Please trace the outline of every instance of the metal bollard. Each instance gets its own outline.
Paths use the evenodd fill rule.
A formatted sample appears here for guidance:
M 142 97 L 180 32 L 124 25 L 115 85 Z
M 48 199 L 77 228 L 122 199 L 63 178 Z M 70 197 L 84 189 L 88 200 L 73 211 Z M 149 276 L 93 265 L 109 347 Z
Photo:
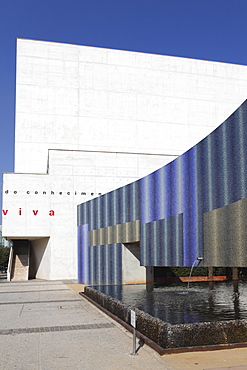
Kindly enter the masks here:
M 136 330 L 137 329 L 133 328 L 133 353 L 132 351 L 131 355 L 137 355 L 136 348 Z
M 136 346 L 136 316 L 135 311 L 131 310 L 131 324 L 133 327 L 133 353 L 132 351 L 131 355 L 137 355 Z

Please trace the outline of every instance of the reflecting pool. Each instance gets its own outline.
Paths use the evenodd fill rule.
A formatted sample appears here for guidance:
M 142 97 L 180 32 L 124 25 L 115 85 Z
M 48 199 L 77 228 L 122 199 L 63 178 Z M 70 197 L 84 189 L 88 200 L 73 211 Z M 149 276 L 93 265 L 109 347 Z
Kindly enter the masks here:
M 121 301 L 126 305 L 132 306 L 172 324 L 176 324 L 230 320 L 247 319 L 247 281 L 241 281 L 237 282 L 222 282 L 190 284 L 189 290 L 186 285 L 166 286 L 155 287 L 151 285 L 134 285 L 112 286 L 95 286 L 94 288 Z

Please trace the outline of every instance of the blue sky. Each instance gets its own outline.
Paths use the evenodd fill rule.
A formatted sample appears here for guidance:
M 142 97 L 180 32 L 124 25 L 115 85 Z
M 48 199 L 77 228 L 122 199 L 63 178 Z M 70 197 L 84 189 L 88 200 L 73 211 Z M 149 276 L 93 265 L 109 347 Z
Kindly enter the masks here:
M 14 142 L 15 99 L 15 66 L 16 38 L 24 38 L 103 47 L 203 59 L 242 64 L 247 64 L 247 50 L 246 46 L 247 30 L 247 0 L 241 0 L 41 0 L 0 0 L 0 124 L 1 136 L 0 172 L 13 172 Z

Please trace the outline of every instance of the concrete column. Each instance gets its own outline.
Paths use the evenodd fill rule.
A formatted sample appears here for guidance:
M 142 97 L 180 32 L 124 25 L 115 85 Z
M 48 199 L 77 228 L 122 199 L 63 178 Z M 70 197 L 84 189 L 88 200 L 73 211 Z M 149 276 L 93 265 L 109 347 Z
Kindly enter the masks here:
M 146 266 L 146 283 L 149 284 L 149 283 L 153 284 L 154 282 L 154 270 L 153 266 Z
M 239 281 L 238 280 L 234 280 L 232 281 L 233 287 L 233 289 L 234 293 L 238 293 L 239 291 L 238 287 L 239 283 Z
M 214 288 L 214 282 L 213 281 L 209 281 L 209 290 L 213 290 Z
M 232 280 L 238 280 L 238 267 L 232 267 Z
M 208 281 L 213 281 L 213 267 L 208 267 Z

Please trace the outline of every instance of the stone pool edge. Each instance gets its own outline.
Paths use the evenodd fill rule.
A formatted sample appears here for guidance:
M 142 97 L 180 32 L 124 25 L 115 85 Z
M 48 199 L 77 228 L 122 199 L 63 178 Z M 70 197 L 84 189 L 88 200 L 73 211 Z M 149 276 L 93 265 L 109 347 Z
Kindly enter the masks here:
M 130 324 L 130 310 L 135 308 L 137 320 L 137 336 L 146 344 L 152 348 L 161 355 L 175 353 L 198 351 L 204 351 L 224 349 L 247 347 L 247 320 L 242 320 L 222 321 L 210 323 L 206 322 L 205 323 L 183 324 L 172 325 L 150 315 L 136 308 L 125 305 L 120 301 L 97 290 L 90 287 L 85 287 L 84 292 L 78 293 L 131 332 L 133 332 L 133 328 Z

